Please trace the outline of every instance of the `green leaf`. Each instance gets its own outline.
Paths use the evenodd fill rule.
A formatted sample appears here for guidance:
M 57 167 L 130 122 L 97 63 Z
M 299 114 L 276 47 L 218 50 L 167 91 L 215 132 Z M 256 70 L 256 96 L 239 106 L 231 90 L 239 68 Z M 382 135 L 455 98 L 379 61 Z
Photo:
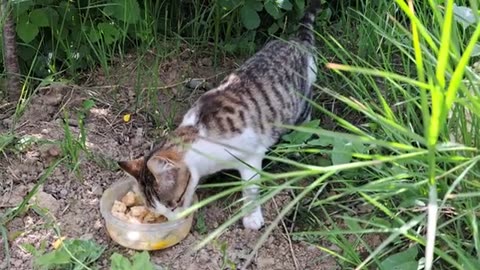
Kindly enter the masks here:
M 40 253 L 32 244 L 28 243 L 24 243 L 24 244 L 19 245 L 29 253 L 33 255 L 33 256 L 37 256 L 41 255 Z
M 101 38 L 101 34 L 95 27 L 91 27 L 88 31 L 85 31 L 89 34 L 87 35 L 90 42 L 94 43 L 98 42 Z
M 130 270 L 132 269 L 132 265 L 128 258 L 126 258 L 120 254 L 116 253 L 114 253 L 111 257 L 111 265 L 110 269 L 113 270 Z
M 281 138 L 291 144 L 301 144 L 306 142 L 312 135 L 312 133 L 309 133 L 295 130 L 283 136 Z M 309 122 L 302 125 L 300 126 L 311 128 L 315 128 L 319 126 L 320 122 L 320 120 L 316 119 L 318 120 L 313 120 Z
M 278 6 L 285 10 L 291 10 L 293 6 L 289 0 L 277 0 Z
M 119 20 L 132 24 L 137 23 L 140 19 L 140 8 L 137 0 L 113 0 L 110 5 L 104 7 L 104 12 L 109 16 L 111 16 Z
M 28 20 L 28 16 L 23 16 L 34 4 L 32 0 L 28 0 L 24 1 L 12 1 L 16 19 L 17 17 L 17 23 L 20 21 L 24 20 Z
M 49 26 L 49 15 L 46 10 L 46 9 L 41 8 L 43 9 L 36 9 L 31 12 L 29 16 L 30 18 L 31 23 L 34 24 L 39 27 L 44 27 Z
M 352 143 L 349 142 L 341 138 L 334 138 L 332 154 L 331 158 L 332 160 L 333 165 L 345 164 L 350 162 L 352 158 L 352 151 L 353 147 Z
M 65 29 L 70 27 L 74 28 L 82 24 L 80 16 L 79 11 L 75 6 L 75 5 L 68 1 L 61 1 L 58 7 L 59 14 L 62 16 L 62 19 L 67 27 L 64 26 L 59 29 L 63 30 L 67 30 Z M 54 26 L 52 23 L 52 27 Z
M 108 23 L 100 23 L 96 26 L 98 27 L 98 32 L 103 36 L 104 40 L 104 41 L 107 45 L 113 43 L 118 40 L 119 36 L 120 38 L 120 33 L 116 26 L 114 24 Z
M 135 253 L 132 257 L 132 262 L 127 258 L 118 253 L 114 253 L 111 257 L 111 265 L 110 269 L 113 270 L 155 270 L 154 265 L 150 261 L 150 257 L 148 251 L 144 251 L 140 253 Z
M 308 145 L 316 146 L 320 146 L 325 147 L 333 144 L 333 138 L 331 137 L 321 137 L 321 138 L 308 141 Z
M 21 21 L 17 24 L 16 29 L 17 33 L 20 38 L 21 39 L 26 43 L 28 43 L 32 41 L 38 35 L 39 31 L 38 26 L 27 21 Z
M 256 10 L 251 7 L 247 5 L 245 5 L 240 9 L 240 13 L 241 19 L 243 24 L 246 29 L 251 30 L 258 28 L 260 24 L 260 18 Z
M 84 101 L 82 105 L 83 105 L 83 109 L 86 111 L 87 111 L 94 107 L 95 106 L 95 102 L 93 100 L 89 99 L 88 99 Z
M 65 240 L 60 248 L 38 257 L 35 260 L 35 264 L 42 266 L 48 269 L 53 268 L 57 266 L 65 266 L 59 268 L 74 269 L 81 269 L 80 265 L 72 259 L 71 255 L 76 258 L 76 260 L 86 265 L 89 265 L 98 259 L 101 255 L 105 249 L 105 248 L 90 240 L 71 239 Z M 66 249 L 68 249 L 68 253 Z M 70 256 L 69 251 L 71 254 Z
M 150 257 L 148 252 L 144 251 L 141 253 L 137 253 L 132 256 L 132 258 L 133 270 L 154 270 L 154 266 L 150 261 Z
M 475 24 L 477 20 L 475 15 L 472 9 L 468 7 L 462 6 L 457 6 L 455 3 L 453 7 L 454 20 L 462 25 L 464 29 L 465 29 L 470 26 Z
M 418 249 L 416 245 L 404 251 L 395 254 L 388 257 L 383 261 L 382 260 L 380 269 L 399 270 L 417 270 L 418 266 L 418 262 L 415 259 L 418 253 Z
M 480 43 L 476 43 L 474 47 L 472 52 L 471 57 L 480 56 Z
M 296 9 L 296 14 L 297 18 L 299 18 L 303 17 L 305 8 L 305 1 L 303 0 L 296 0 L 295 2 L 294 0 L 295 7 L 296 5 L 295 11 Z
M 272 1 L 269 1 L 265 2 L 265 10 L 266 10 L 268 14 L 270 14 L 273 18 L 278 19 L 283 15 L 280 10 L 278 6 Z M 278 28 L 277 29 L 278 31 Z
M 43 8 L 43 9 L 48 16 L 47 18 L 48 20 L 48 25 L 52 28 L 57 25 L 59 17 L 59 15 L 57 11 L 54 8 L 48 7 Z
M 278 24 L 274 22 L 268 29 L 268 33 L 271 35 L 276 33 L 279 29 L 279 28 Z
M 49 253 L 40 256 L 35 259 L 35 264 L 46 267 L 51 267 L 56 265 L 60 265 L 69 264 L 71 259 L 69 254 L 62 249 L 63 250 L 55 250 Z
M 245 3 L 246 6 L 248 6 L 257 11 L 257 12 L 262 11 L 263 7 L 262 1 L 254 0 L 246 0 Z

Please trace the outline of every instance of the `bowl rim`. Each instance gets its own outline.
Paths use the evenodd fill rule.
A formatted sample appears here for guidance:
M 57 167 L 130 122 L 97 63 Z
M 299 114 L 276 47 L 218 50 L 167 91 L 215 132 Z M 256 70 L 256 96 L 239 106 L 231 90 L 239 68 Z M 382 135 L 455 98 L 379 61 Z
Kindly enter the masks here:
M 105 204 L 106 196 L 110 193 L 117 187 L 124 185 L 130 185 L 135 184 L 135 181 L 131 179 L 127 179 L 123 180 L 120 180 L 114 183 L 108 188 L 104 191 L 100 200 L 100 211 L 102 216 L 107 223 L 112 223 L 116 225 L 116 226 L 120 226 L 127 230 L 138 231 L 151 231 L 166 230 L 170 230 L 178 228 L 183 224 L 193 217 L 193 213 L 186 217 L 174 220 L 161 223 L 145 224 L 146 223 L 138 224 L 130 223 L 120 219 L 114 216 Z M 194 193 L 194 202 L 196 202 L 198 197 Z

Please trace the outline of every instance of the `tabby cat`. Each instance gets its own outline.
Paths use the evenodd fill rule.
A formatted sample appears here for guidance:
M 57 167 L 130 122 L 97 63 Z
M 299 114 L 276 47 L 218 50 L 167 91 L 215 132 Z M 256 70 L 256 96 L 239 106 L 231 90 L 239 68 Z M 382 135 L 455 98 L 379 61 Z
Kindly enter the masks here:
M 181 209 L 190 206 L 195 191 L 201 177 L 226 169 L 237 169 L 243 180 L 248 181 L 260 178 L 257 172 L 262 169 L 262 161 L 268 149 L 278 142 L 282 134 L 289 131 L 278 126 L 282 124 L 291 125 L 300 124 L 310 119 L 311 107 L 306 99 L 312 96 L 312 85 L 316 79 L 316 68 L 315 57 L 312 51 L 314 44 L 314 37 L 312 29 L 320 4 L 320 0 L 313 0 L 307 8 L 296 37 L 288 41 L 276 40 L 270 42 L 240 67 L 224 79 L 219 86 L 203 94 L 185 115 L 181 123 L 171 136 L 153 149 L 148 155 L 132 160 L 118 162 L 121 168 L 136 179 L 138 183 L 138 189 L 145 199 L 146 205 L 155 211 L 168 217 L 172 217 Z M 243 217 L 243 226 L 248 229 L 259 230 L 264 224 L 261 207 L 256 205 L 252 211 Z M 254 202 L 260 190 L 257 185 L 245 185 L 243 192 L 244 203 L 248 205 Z

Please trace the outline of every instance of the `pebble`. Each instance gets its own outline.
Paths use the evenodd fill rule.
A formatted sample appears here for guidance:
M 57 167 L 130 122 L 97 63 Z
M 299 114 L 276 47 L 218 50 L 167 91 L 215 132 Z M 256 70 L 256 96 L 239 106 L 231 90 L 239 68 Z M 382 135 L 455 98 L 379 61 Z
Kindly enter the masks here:
M 44 104 L 51 106 L 54 106 L 59 105 L 59 104 L 62 100 L 63 99 L 63 95 L 60 93 L 56 93 L 44 97 Z
M 92 193 L 95 195 L 100 196 L 103 194 L 103 189 L 100 185 L 96 184 L 97 185 L 94 185 L 92 189 Z
M 63 198 L 67 196 L 68 195 L 68 191 L 66 189 L 62 189 L 60 192 L 60 196 Z
M 101 221 L 97 219 L 95 222 L 93 227 L 95 228 L 93 229 L 97 229 L 97 230 L 102 228 L 103 226 L 102 222 Z
M 200 61 L 199 61 L 202 66 L 206 66 L 208 67 L 213 65 L 213 62 L 211 58 L 208 57 L 200 59 Z
M 275 262 L 274 258 L 268 257 L 259 257 L 258 259 L 257 257 L 256 263 L 259 269 L 264 269 L 275 264 Z
M 134 138 L 131 141 L 132 146 L 135 147 L 139 146 L 144 143 L 143 132 L 143 128 L 137 128 Z
M 57 157 L 60 156 L 61 152 L 61 150 L 59 146 L 55 145 L 54 145 L 48 149 L 48 154 L 53 157 Z
M 9 118 L 3 120 L 3 124 L 8 127 L 11 127 L 13 123 L 13 120 Z
M 206 80 L 197 78 L 191 78 L 186 85 L 186 87 L 192 89 L 203 88 Z
M 60 208 L 60 203 L 51 195 L 43 191 L 39 191 L 34 197 L 34 200 L 40 208 L 47 208 L 52 214 L 56 214 Z
M 22 266 L 23 262 L 22 260 L 18 259 L 12 259 L 11 261 L 11 265 L 12 265 L 18 268 L 21 266 Z
M 0 201 L 9 205 L 16 205 L 20 204 L 23 200 L 24 196 L 26 195 L 28 190 L 27 186 L 23 185 L 24 184 L 20 184 L 15 187 L 14 188 L 11 193 L 7 192 L 2 196 L 0 196 Z
M 87 234 L 83 234 L 80 238 L 83 240 L 92 240 L 94 237 L 92 233 L 85 233 Z

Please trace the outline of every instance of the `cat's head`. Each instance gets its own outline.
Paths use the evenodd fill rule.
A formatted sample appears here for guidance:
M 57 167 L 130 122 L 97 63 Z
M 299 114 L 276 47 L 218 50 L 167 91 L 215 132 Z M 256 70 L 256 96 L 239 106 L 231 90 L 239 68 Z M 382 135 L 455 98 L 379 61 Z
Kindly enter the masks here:
M 180 155 L 174 150 L 155 150 L 148 155 L 132 160 L 118 162 L 118 165 L 128 174 L 135 178 L 138 184 L 138 192 L 143 196 L 146 206 L 153 211 L 166 216 L 182 204 L 184 194 L 188 185 L 191 176 L 187 166 L 182 160 Z

